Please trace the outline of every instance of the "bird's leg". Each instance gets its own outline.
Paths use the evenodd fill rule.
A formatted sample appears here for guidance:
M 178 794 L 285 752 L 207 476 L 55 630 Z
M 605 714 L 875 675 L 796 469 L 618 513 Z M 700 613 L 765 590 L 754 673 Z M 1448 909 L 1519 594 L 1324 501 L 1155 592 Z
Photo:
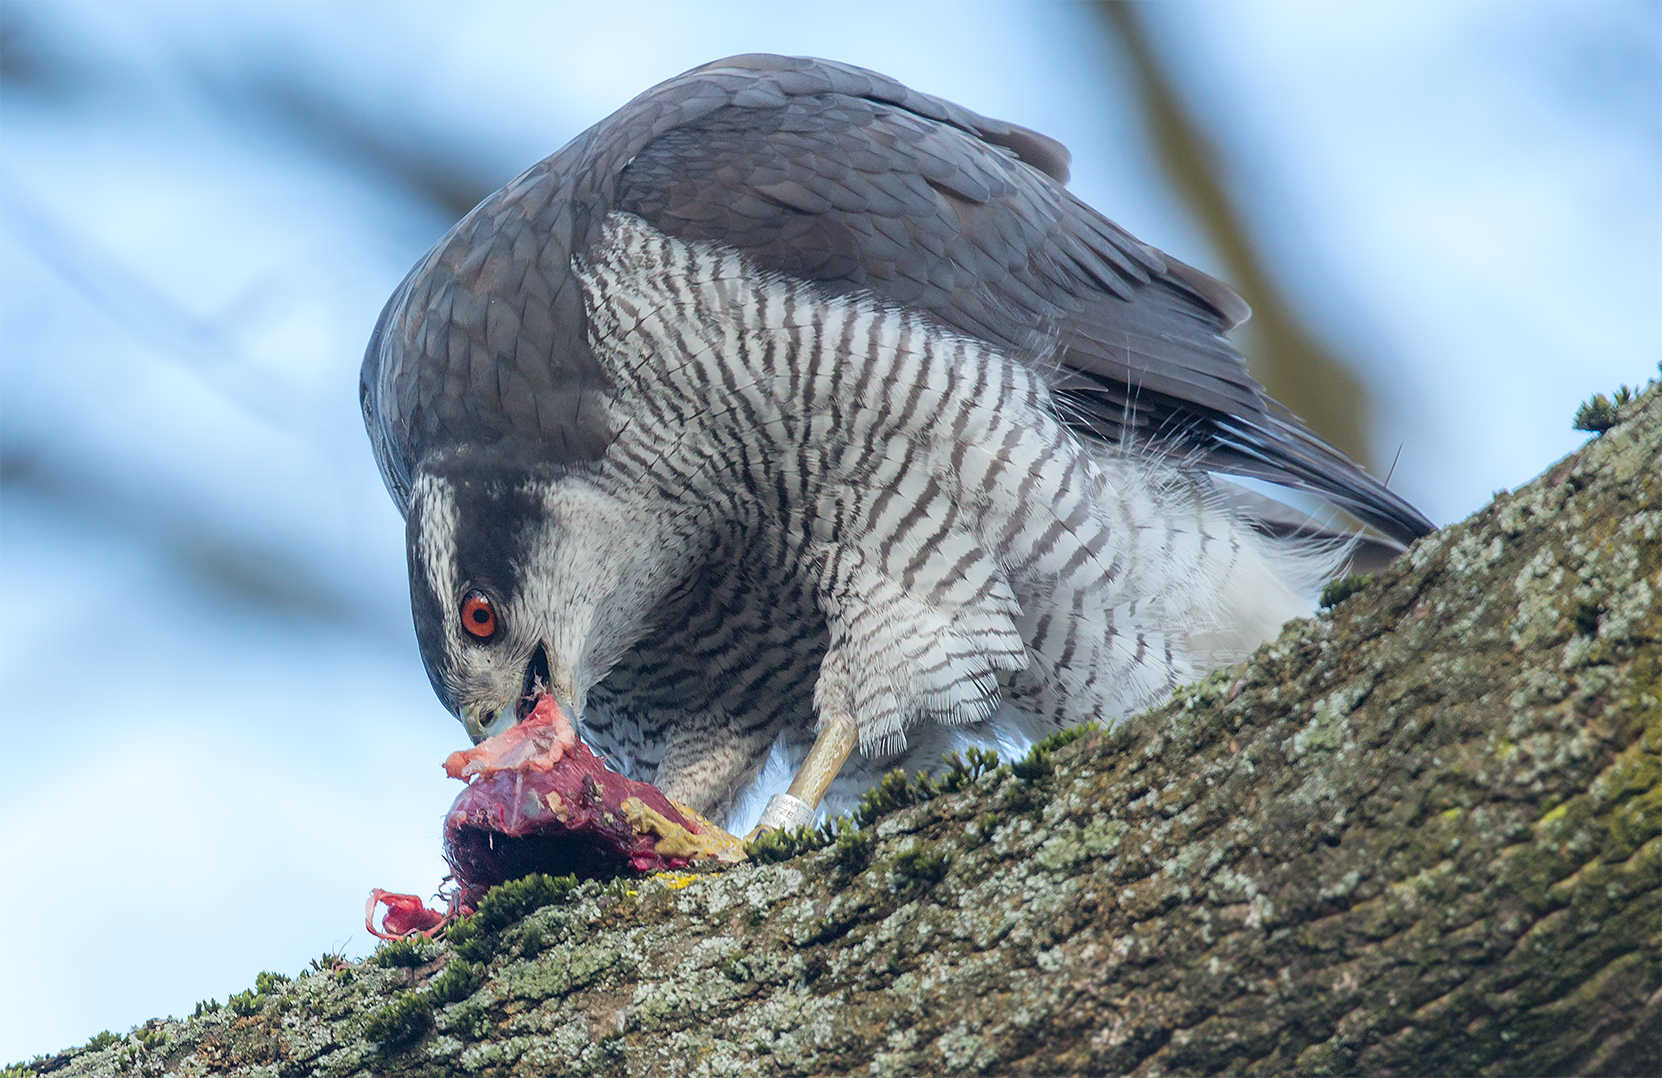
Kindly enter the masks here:
M 668 737 L 653 782 L 665 796 L 712 820 L 724 820 L 745 788 L 749 786 L 766 759 L 777 734 L 777 726 L 765 725 L 752 730 L 743 730 L 727 716 L 711 709 L 677 716 Z
M 857 742 L 857 728 L 853 719 L 845 714 L 835 713 L 829 715 L 786 793 L 774 795 L 769 801 L 758 823 L 747 838 L 753 839 L 765 831 L 791 829 L 811 824 L 820 802 Z
M 1026 645 L 1012 618 L 1021 612 L 1013 592 L 992 557 L 963 558 L 960 545 L 945 544 L 952 553 L 932 552 L 908 576 L 883 564 L 882 556 L 851 545 L 826 544 L 813 550 L 820 570 L 816 603 L 825 615 L 829 639 L 814 691 L 819 735 L 787 793 L 771 798 L 753 834 L 810 824 L 823 797 L 857 743 L 876 756 L 890 756 L 906 748 L 906 728 L 921 720 L 961 725 L 987 720 L 999 707 L 999 672 L 1026 669 Z

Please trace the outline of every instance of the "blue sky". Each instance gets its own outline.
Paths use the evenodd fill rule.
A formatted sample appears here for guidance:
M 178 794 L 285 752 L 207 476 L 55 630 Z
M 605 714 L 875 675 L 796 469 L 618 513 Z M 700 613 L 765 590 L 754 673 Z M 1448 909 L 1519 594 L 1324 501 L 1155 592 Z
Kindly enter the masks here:
M 380 484 L 356 413 L 356 366 L 382 301 L 450 220 L 427 199 L 270 111 L 271 99 L 321 101 L 397 146 L 440 148 L 439 163 L 467 177 L 499 184 L 656 81 L 721 55 L 757 50 L 835 56 L 1061 139 L 1074 151 L 1074 190 L 1146 241 L 1214 272 L 1219 262 L 1153 161 L 1120 59 L 1087 6 L 1074 4 L 528 5 L 6 4 L 42 75 L 6 83 L 0 106 L 0 659 L 0 847 L 13 885 L 0 891 L 0 966 L 29 975 L 0 978 L 0 1062 L 47 1052 L 248 987 L 262 968 L 292 974 L 326 949 L 367 952 L 360 911 L 370 887 L 429 892 L 442 874 L 438 821 L 456 791 L 438 766 L 463 733 L 431 696 L 409 625 L 400 521 Z M 1580 444 L 1569 420 L 1580 399 L 1655 375 L 1662 339 L 1662 11 L 1657 4 L 1475 4 L 1184 4 L 1154 8 L 1151 29 L 1195 115 L 1223 155 L 1237 206 L 1297 311 L 1355 365 L 1376 398 L 1375 456 L 1402 451 L 1392 484 L 1440 523 L 1458 519 Z

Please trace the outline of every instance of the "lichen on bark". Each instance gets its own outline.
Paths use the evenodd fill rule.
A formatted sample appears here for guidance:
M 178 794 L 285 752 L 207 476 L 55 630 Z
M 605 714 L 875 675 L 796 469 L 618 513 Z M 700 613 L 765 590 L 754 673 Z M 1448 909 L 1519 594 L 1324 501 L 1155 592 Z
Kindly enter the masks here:
M 314 972 L 190 1019 L 155 1021 L 112 1043 L 35 1061 L 38 1073 L 468 1074 L 1363 1073 L 1662 1073 L 1662 389 L 1621 408 L 1621 421 L 1531 484 L 1425 540 L 1330 612 L 1293 624 L 1246 663 L 1217 673 L 1148 714 L 1054 750 L 1047 766 L 1005 767 L 874 821 L 869 844 L 851 842 L 717 874 L 584 884 L 495 933 L 389 961 Z

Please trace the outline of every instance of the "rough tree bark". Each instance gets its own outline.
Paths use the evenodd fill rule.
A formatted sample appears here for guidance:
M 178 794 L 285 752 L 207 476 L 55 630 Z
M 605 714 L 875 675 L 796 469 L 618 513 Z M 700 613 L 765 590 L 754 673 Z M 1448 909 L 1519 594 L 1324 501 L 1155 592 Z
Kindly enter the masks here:
M 397 949 L 363 963 L 278 981 L 189 1020 L 158 1020 L 108 1044 L 35 1061 L 38 1073 L 486 1074 L 1337 1073 L 1491 1074 L 1662 1073 L 1662 388 L 1623 408 L 1623 421 L 1528 486 L 1418 544 L 1375 583 L 1148 714 L 1033 761 L 883 815 L 856 841 L 718 874 L 582 885 L 552 904 L 464 942 Z

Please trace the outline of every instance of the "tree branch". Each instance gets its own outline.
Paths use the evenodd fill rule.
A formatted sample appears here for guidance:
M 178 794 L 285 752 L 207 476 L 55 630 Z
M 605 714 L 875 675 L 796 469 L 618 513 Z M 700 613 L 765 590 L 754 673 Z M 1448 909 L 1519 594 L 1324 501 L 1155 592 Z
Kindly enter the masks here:
M 113 1042 L 36 1062 L 38 1072 L 105 1073 L 119 1062 L 148 1071 L 264 1065 L 284 1074 L 414 1074 L 1239 1073 L 1653 1074 L 1662 1066 L 1662 389 L 1652 387 L 1606 433 L 1523 489 L 1425 540 L 1327 615 L 1294 623 L 1249 661 L 1183 691 L 1158 711 L 961 783 L 952 793 L 893 783 L 871 806 L 871 826 L 796 857 L 717 874 L 514 891 L 527 917 L 506 905 L 447 944 L 400 944 L 369 961 L 262 987 L 193 1019 L 158 1021 Z

